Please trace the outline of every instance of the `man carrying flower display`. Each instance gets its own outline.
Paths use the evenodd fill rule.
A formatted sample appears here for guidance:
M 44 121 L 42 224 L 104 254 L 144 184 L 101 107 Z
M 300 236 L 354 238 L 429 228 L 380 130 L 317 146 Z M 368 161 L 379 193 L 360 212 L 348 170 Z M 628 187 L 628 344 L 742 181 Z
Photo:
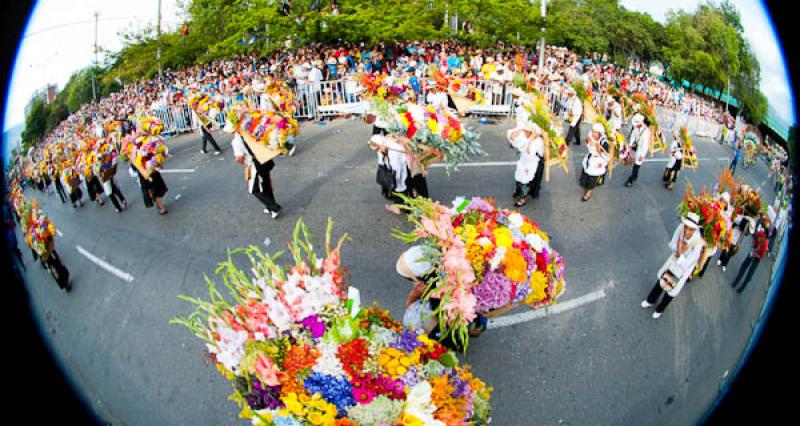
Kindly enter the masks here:
M 651 136 L 648 128 L 644 122 L 644 116 L 637 113 L 632 117 L 632 123 L 634 127 L 631 133 L 630 140 L 630 148 L 634 157 L 634 163 L 632 172 L 625 184 L 626 187 L 631 187 L 638 178 L 639 167 L 642 165 L 649 146 Z
M 652 319 L 658 319 L 672 300 L 678 295 L 686 282 L 692 274 L 703 251 L 705 244 L 700 229 L 700 217 L 695 213 L 689 211 L 677 227 L 669 244 L 672 253 L 663 266 L 657 273 L 657 281 L 648 296 L 641 304 L 642 309 L 654 306 L 662 294 L 666 292 L 652 315 Z
M 255 159 L 255 156 L 244 141 L 241 135 L 237 132 L 234 136 L 231 144 L 237 164 L 238 163 L 246 167 L 245 177 L 248 183 L 248 191 L 252 194 L 265 205 L 264 214 L 270 214 L 273 219 L 278 218 L 281 207 L 275 200 L 273 190 L 273 186 L 270 173 L 274 166 L 274 162 L 272 159 L 262 164 Z
M 673 132 L 673 140 L 670 148 L 669 159 L 664 172 L 665 189 L 672 190 L 682 166 L 683 152 L 683 147 L 681 138 L 680 138 L 677 130 Z

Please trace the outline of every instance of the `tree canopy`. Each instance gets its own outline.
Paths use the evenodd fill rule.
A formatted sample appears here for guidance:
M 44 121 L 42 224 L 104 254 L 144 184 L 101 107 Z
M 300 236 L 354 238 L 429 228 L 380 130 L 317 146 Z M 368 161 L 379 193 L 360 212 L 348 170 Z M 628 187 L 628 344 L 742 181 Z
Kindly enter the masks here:
M 159 67 L 177 69 L 217 59 L 250 53 L 265 55 L 284 48 L 288 39 L 296 47 L 315 41 L 329 43 L 338 41 L 371 44 L 381 42 L 455 39 L 478 46 L 494 46 L 498 41 L 533 46 L 544 33 L 548 44 L 563 46 L 581 54 L 607 53 L 614 62 L 625 65 L 635 58 L 641 63 L 657 59 L 665 64 L 668 76 L 678 81 L 685 80 L 722 92 L 729 88 L 748 120 L 758 124 L 767 112 L 767 100 L 759 90 L 760 67 L 744 37 L 739 12 L 729 0 L 719 3 L 702 3 L 693 13 L 681 10 L 671 12 L 664 26 L 647 14 L 627 10 L 618 0 L 550 0 L 546 20 L 540 16 L 540 0 L 337 0 L 340 13 L 333 17 L 329 0 L 320 0 L 315 9 L 310 8 L 314 0 L 293 0 L 290 16 L 280 13 L 281 0 L 189 0 L 184 4 L 188 34 L 181 30 L 157 35 L 154 27 L 124 35 L 125 48 L 108 56 L 107 63 L 96 70 L 102 95 L 122 84 L 157 75 Z M 90 73 L 83 69 L 75 74 L 56 100 L 72 111 L 91 98 Z M 62 112 L 63 108 L 47 105 L 54 112 Z M 27 136 L 40 134 L 36 126 Z

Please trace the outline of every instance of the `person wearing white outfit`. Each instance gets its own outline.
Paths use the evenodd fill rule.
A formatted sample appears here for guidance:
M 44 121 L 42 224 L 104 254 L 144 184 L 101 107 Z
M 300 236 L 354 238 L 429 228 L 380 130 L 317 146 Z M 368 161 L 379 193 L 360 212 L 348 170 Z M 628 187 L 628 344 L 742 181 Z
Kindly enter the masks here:
M 576 145 L 580 145 L 580 131 L 579 126 L 582 118 L 583 110 L 583 106 L 581 100 L 576 95 L 576 91 L 571 87 L 567 87 L 567 96 L 566 105 L 569 123 L 569 129 L 565 140 L 568 145 L 570 140 L 574 140 Z
M 657 281 L 648 296 L 641 304 L 644 309 L 656 305 L 660 296 L 664 295 L 652 316 L 654 319 L 658 319 L 672 300 L 677 297 L 688 279 L 692 274 L 702 253 L 705 246 L 699 227 L 700 218 L 697 214 L 690 212 L 683 219 L 676 229 L 669 244 L 671 255 L 657 273 Z
M 236 133 L 231 143 L 235 158 L 237 163 L 244 165 L 246 168 L 245 176 L 248 182 L 248 191 L 252 194 L 265 205 L 264 214 L 270 214 L 273 219 L 277 218 L 282 207 L 275 201 L 270 172 L 274 167 L 274 161 L 270 160 L 262 164 L 258 162 L 253 154 L 244 142 L 240 135 Z
M 634 157 L 634 164 L 631 176 L 628 179 L 625 184 L 626 187 L 631 187 L 638 178 L 639 167 L 643 164 L 650 142 L 650 133 L 648 128 L 645 124 L 643 115 L 636 113 L 631 120 L 634 127 L 631 133 L 630 140 L 630 148 Z
M 402 199 L 392 193 L 397 193 L 408 194 L 408 182 L 409 178 L 408 157 L 403 144 L 396 140 L 396 136 L 390 134 L 388 135 L 373 135 L 368 142 L 369 147 L 377 152 L 377 162 L 378 166 L 387 165 L 392 171 L 394 175 L 395 186 L 393 191 L 383 191 L 381 195 L 394 203 L 385 205 L 385 209 L 395 214 L 400 214 L 400 209 L 396 206 L 403 203 Z
M 665 189 L 672 190 L 682 166 L 683 150 L 683 144 L 676 129 L 673 133 L 673 141 L 670 147 L 669 159 L 665 169 L 663 180 L 665 181 Z
M 588 151 L 582 162 L 583 170 L 580 179 L 580 184 L 585 190 L 581 201 L 588 201 L 591 197 L 594 188 L 601 183 L 605 176 L 610 159 L 609 148 L 609 144 L 605 134 L 605 127 L 600 123 L 593 123 L 592 130 L 586 139 Z
M 520 207 L 526 205 L 528 194 L 533 198 L 538 198 L 541 182 L 541 177 L 544 166 L 544 142 L 542 138 L 542 131 L 536 124 L 526 121 L 519 127 L 509 130 L 507 136 L 512 147 L 518 150 L 520 154 L 514 174 L 516 185 L 513 196 L 516 200 L 515 206 Z

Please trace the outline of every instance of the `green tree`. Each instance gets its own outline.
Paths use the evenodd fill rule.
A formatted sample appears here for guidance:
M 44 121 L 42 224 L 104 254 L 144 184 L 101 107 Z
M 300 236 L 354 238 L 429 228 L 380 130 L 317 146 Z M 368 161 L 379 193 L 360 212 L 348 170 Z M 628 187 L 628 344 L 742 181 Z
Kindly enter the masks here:
M 44 102 L 41 97 L 37 97 L 32 100 L 31 107 L 25 121 L 25 128 L 21 136 L 22 138 L 22 145 L 25 147 L 33 146 L 44 137 L 47 117 L 47 113 Z

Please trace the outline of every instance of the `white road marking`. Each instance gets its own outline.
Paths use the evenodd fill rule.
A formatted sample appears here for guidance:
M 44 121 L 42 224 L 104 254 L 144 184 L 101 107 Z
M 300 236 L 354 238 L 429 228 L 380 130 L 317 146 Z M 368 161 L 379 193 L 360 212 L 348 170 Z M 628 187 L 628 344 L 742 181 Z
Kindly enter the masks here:
M 175 199 L 176 201 L 180 199 L 181 198 L 181 194 L 177 194 L 175 197 Z
M 101 259 L 97 257 L 83 248 L 79 245 L 76 245 L 76 249 L 83 255 L 91 261 L 107 271 L 112 274 L 125 281 L 130 282 L 134 281 L 134 277 L 128 273 L 120 270 L 112 265 Z
M 602 289 L 565 302 L 558 302 L 554 305 L 537 310 L 532 310 L 517 314 L 506 316 L 502 316 L 498 318 L 489 320 L 487 329 L 495 329 L 505 327 L 522 323 L 552 315 L 568 311 L 576 308 L 596 301 L 605 298 L 605 291 Z
M 462 163 L 458 165 L 459 168 L 464 167 L 480 167 L 499 166 L 503 166 L 516 165 L 517 161 L 496 161 L 494 162 L 480 162 Z M 432 168 L 443 168 L 446 166 L 442 163 L 438 163 L 430 166 Z
M 159 171 L 162 173 L 191 173 L 195 172 L 196 169 L 192 168 L 193 169 L 163 169 Z

